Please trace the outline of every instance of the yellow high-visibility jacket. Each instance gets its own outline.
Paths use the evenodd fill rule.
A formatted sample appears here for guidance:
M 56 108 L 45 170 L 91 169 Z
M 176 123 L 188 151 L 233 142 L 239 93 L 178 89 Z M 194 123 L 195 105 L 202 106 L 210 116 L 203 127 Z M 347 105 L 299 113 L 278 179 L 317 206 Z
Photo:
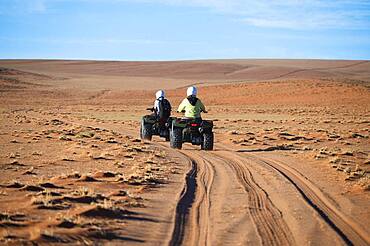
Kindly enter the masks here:
M 188 98 L 183 99 L 183 100 L 179 106 L 177 111 L 180 112 L 184 110 L 185 110 L 185 117 L 192 118 L 200 118 L 201 116 L 201 112 L 204 111 L 205 113 L 205 107 L 199 98 L 197 98 L 195 105 L 192 105 L 189 100 Z

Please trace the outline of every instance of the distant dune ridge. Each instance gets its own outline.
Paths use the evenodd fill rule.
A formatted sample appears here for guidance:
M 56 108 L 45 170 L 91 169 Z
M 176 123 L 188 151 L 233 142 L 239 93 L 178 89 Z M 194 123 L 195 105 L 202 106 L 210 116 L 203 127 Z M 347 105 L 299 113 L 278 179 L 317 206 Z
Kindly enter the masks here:
M 259 81 L 261 80 L 266 81 L 297 79 L 326 79 L 349 80 L 363 83 L 370 82 L 370 61 L 348 60 L 297 60 L 241 59 L 239 60 L 208 60 L 186 61 L 91 61 L 69 60 L 0 60 L 0 67 L 12 68 L 30 72 L 72 78 L 89 78 L 91 81 L 104 79 L 104 84 L 109 87 L 118 88 L 123 85 L 134 89 L 154 89 L 160 86 L 167 88 L 176 88 L 192 84 L 210 84 L 244 82 Z M 141 77 L 140 81 L 132 78 Z M 121 84 L 124 79 L 125 83 Z
M 243 60 L 209 60 L 187 61 L 103 61 L 69 60 L 0 60 L 0 91 L 13 93 L 24 94 L 23 100 L 38 100 L 41 104 L 45 101 L 37 96 L 29 97 L 30 93 L 37 94 L 39 89 L 43 91 L 43 99 L 65 98 L 67 96 L 71 102 L 98 100 L 108 104 L 146 105 L 152 103 L 153 92 L 159 89 L 165 89 L 168 95 L 175 103 L 179 102 L 184 95 L 184 90 L 187 86 L 194 85 L 202 87 L 201 97 L 213 105 L 225 104 L 234 105 L 266 104 L 317 105 L 345 103 L 350 104 L 367 104 L 367 92 L 370 85 L 370 61 L 330 60 L 272 60 L 247 59 Z M 362 86 L 348 88 L 342 83 Z M 224 93 L 220 98 L 220 91 Z

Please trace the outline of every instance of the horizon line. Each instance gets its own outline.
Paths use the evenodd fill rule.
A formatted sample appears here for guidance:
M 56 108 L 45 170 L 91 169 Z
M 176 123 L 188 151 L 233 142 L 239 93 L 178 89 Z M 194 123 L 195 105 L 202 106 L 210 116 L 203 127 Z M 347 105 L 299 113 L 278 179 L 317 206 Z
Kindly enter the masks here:
M 311 61 L 309 60 L 316 61 L 320 60 L 329 61 L 370 61 L 370 59 L 357 59 L 325 58 L 210 58 L 188 59 L 179 59 L 169 60 L 165 59 L 153 60 L 135 60 L 127 59 L 129 60 L 117 59 L 97 59 L 75 58 L 0 58 L 0 61 L 90 61 L 113 62 L 179 62 L 202 61 L 215 61 L 215 60 L 219 61 L 248 60 L 300 60 L 305 61 L 303 60 Z

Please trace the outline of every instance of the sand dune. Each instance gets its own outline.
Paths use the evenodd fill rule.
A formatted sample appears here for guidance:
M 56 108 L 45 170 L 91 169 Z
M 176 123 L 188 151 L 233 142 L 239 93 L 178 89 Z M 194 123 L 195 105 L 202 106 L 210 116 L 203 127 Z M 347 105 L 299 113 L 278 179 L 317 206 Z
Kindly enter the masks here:
M 72 78 L 77 77 L 80 79 L 84 78 L 95 81 L 98 84 L 104 83 L 107 88 L 113 85 L 115 89 L 120 86 L 126 89 L 154 88 L 163 85 L 167 88 L 174 88 L 193 83 L 211 84 L 218 83 L 228 83 L 267 80 L 292 79 L 306 79 L 331 78 L 343 80 L 358 80 L 368 82 L 370 81 L 370 62 L 366 61 L 304 60 L 216 60 L 194 61 L 152 62 L 129 62 L 107 61 L 88 61 L 28 60 L 1 60 L 0 65 L 25 71 L 46 74 L 52 74 L 67 78 Z M 137 82 L 141 86 L 136 86 Z
M 370 117 L 370 61 L 278 60 L 218 60 L 154 62 L 79 61 L 33 60 L 0 60 L 0 163 L 2 174 L 0 180 L 0 244 L 50 244 L 209 245 L 369 245 L 370 161 L 369 157 Z M 214 120 L 215 150 L 206 152 L 186 143 L 181 151 L 169 148 L 168 143 L 156 137 L 150 142 L 138 139 L 141 116 L 149 112 L 144 109 L 153 103 L 155 90 L 164 87 L 174 109 L 185 96 L 186 86 L 198 84 L 199 95 L 209 112 L 202 117 Z

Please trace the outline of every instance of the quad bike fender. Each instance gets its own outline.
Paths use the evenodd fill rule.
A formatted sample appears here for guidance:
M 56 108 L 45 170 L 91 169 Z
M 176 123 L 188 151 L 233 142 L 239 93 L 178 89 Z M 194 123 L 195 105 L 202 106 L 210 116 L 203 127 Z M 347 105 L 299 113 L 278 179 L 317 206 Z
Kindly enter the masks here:
M 142 122 L 146 124 L 155 124 L 156 122 L 156 118 L 154 116 L 150 115 L 146 115 L 142 117 Z
M 174 118 L 172 121 L 172 129 L 176 127 L 183 128 L 185 128 L 187 124 L 188 123 L 184 120 L 180 118 Z

